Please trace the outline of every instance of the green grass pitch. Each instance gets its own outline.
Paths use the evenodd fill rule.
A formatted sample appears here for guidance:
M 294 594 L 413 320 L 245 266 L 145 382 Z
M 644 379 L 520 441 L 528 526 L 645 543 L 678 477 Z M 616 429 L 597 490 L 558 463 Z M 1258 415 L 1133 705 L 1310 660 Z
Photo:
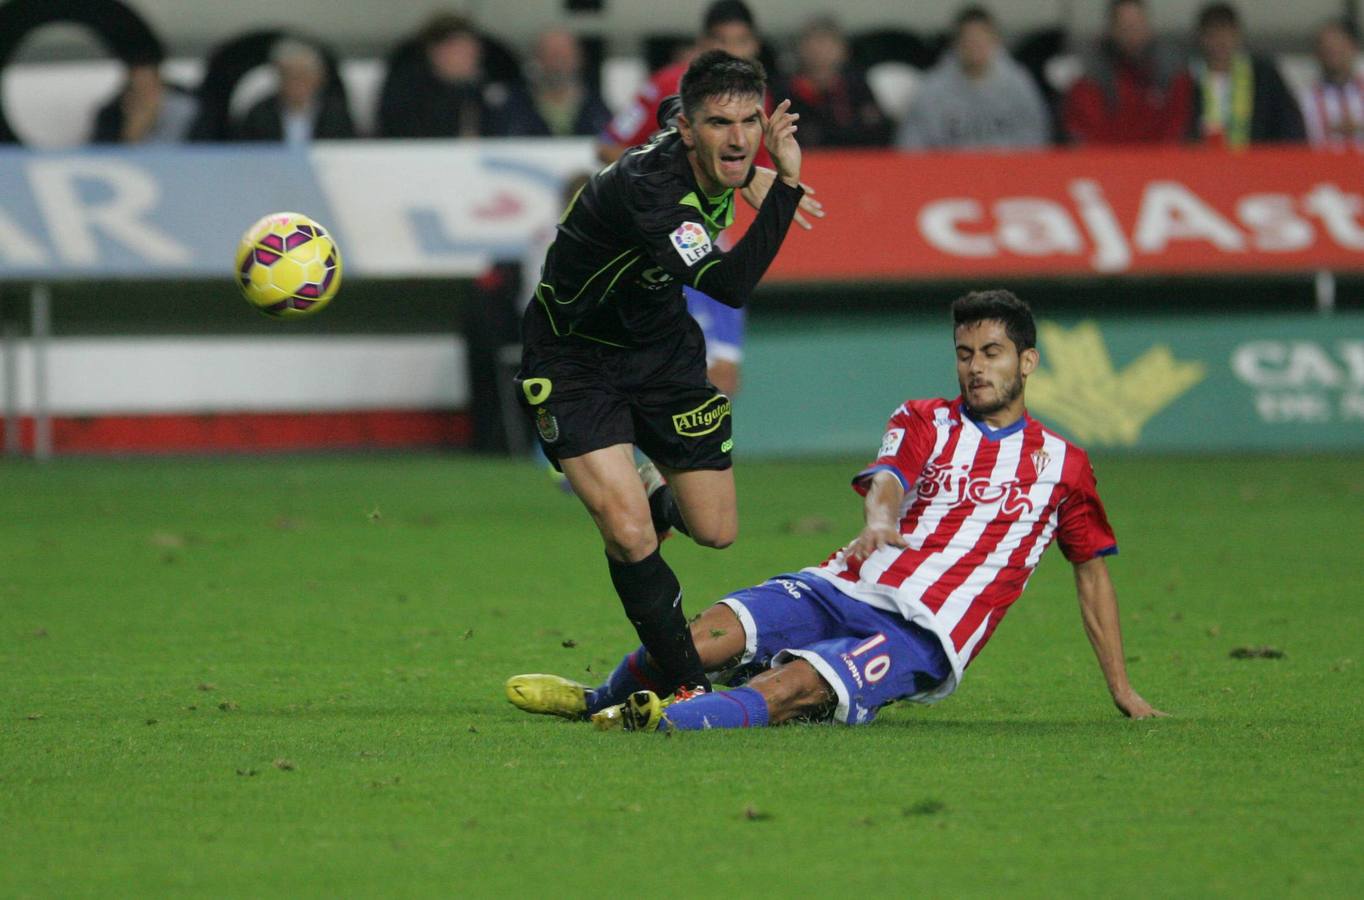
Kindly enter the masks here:
M 592 682 L 633 645 L 586 514 L 530 465 L 459 457 L 280 458 L 0 464 L 0 896 L 699 896 L 706 895 L 1359 896 L 1364 890 L 1362 570 L 1364 466 L 1359 457 L 1097 459 L 1100 482 L 1123 552 L 1113 560 L 1134 686 L 1173 719 L 1127 722 L 1112 708 L 1080 626 L 1069 568 L 1054 548 L 955 696 L 934 707 L 893 706 L 870 728 L 819 725 L 675 736 L 616 734 L 520 713 L 502 699 L 501 681 L 519 671 L 553 671 Z M 740 461 L 741 540 L 721 554 L 674 540 L 665 545 L 694 612 L 731 589 L 816 561 L 857 531 L 861 506 L 845 483 L 859 461 L 770 463 Z M 1283 657 L 1233 659 L 1234 649 L 1268 647 Z

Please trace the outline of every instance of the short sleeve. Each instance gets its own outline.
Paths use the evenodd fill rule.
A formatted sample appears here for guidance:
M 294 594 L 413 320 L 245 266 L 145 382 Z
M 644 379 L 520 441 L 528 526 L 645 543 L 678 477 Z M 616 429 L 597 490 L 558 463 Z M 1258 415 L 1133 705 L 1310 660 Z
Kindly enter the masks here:
M 1093 469 L 1087 457 L 1082 457 L 1075 468 L 1075 483 L 1060 504 L 1057 534 L 1058 543 L 1066 558 L 1073 563 L 1081 563 L 1097 557 L 1116 554 L 1118 550 L 1116 538 L 1108 521 L 1104 507 L 1097 491 L 1097 484 Z
M 906 404 L 898 408 L 888 422 L 876 459 L 852 478 L 852 486 L 860 495 L 866 495 L 875 474 L 881 471 L 888 471 L 898 479 L 908 493 L 928 461 L 934 445 L 935 427 Z

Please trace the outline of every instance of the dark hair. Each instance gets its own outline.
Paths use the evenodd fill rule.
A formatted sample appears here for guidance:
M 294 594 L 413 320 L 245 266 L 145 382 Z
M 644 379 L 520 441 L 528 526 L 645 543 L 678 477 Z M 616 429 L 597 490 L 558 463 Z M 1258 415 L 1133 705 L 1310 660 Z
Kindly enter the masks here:
M 703 19 L 702 32 L 707 33 L 717 26 L 734 22 L 745 24 L 750 28 L 755 28 L 755 22 L 752 12 L 742 0 L 717 0 L 707 10 Z
M 711 50 L 700 55 L 689 66 L 681 81 L 680 94 L 684 113 L 690 121 L 695 112 L 707 98 L 753 95 L 762 98 L 766 88 L 766 73 L 761 63 L 742 59 L 731 55 L 721 50 Z
M 954 329 L 984 321 L 1000 321 L 1004 326 L 1006 334 L 1019 352 L 1036 347 L 1036 327 L 1029 305 L 1008 290 L 994 289 L 968 293 L 954 301 L 951 307 Z
M 980 5 L 972 4 L 963 8 L 958 12 L 953 21 L 953 34 L 959 36 L 961 31 L 966 25 L 973 24 L 983 25 L 993 30 L 998 30 L 994 18 L 986 8 Z
M 1342 16 L 1329 19 L 1318 28 L 1318 35 L 1328 30 L 1336 30 L 1340 32 L 1356 45 L 1360 43 L 1359 29 L 1351 18 Z
M 812 35 L 820 33 L 832 35 L 841 39 L 845 36 L 838 22 L 830 15 L 818 15 L 806 21 L 801 28 L 798 35 L 801 40 Z
M 418 34 L 418 40 L 423 47 L 431 47 L 457 35 L 467 35 L 477 38 L 478 34 L 471 20 L 461 15 L 449 13 L 439 13 L 426 20 Z
M 1240 28 L 1239 16 L 1232 4 L 1218 1 L 1205 5 L 1200 12 L 1197 19 L 1197 29 L 1201 31 L 1207 29 L 1217 27 L 1227 27 Z

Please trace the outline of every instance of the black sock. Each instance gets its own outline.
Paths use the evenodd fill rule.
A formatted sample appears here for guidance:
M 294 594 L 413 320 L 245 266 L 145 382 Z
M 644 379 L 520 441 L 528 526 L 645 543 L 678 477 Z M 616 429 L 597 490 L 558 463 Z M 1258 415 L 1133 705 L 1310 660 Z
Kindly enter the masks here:
M 670 485 L 665 484 L 648 497 L 651 516 L 656 533 L 661 534 L 670 528 L 674 529 L 690 538 L 690 533 L 681 514 L 673 491 Z
M 675 575 L 656 549 L 651 555 L 635 563 L 622 563 L 607 557 L 612 581 L 627 614 L 645 648 L 666 679 L 665 689 L 670 693 L 679 686 L 704 686 L 708 684 L 681 605 L 681 587 Z

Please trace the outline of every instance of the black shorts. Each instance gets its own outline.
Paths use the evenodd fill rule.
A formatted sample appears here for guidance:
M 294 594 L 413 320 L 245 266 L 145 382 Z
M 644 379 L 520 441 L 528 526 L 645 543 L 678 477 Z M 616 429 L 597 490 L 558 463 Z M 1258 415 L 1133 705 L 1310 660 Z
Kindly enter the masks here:
M 620 348 L 575 337 L 540 341 L 526 346 L 517 380 L 517 396 L 531 418 L 546 456 L 559 469 L 559 461 L 618 444 L 635 444 L 657 464 L 679 470 L 721 470 L 731 468 L 731 401 L 707 379 L 704 338 L 695 323 L 688 319 L 687 326 L 666 340 L 635 348 Z

